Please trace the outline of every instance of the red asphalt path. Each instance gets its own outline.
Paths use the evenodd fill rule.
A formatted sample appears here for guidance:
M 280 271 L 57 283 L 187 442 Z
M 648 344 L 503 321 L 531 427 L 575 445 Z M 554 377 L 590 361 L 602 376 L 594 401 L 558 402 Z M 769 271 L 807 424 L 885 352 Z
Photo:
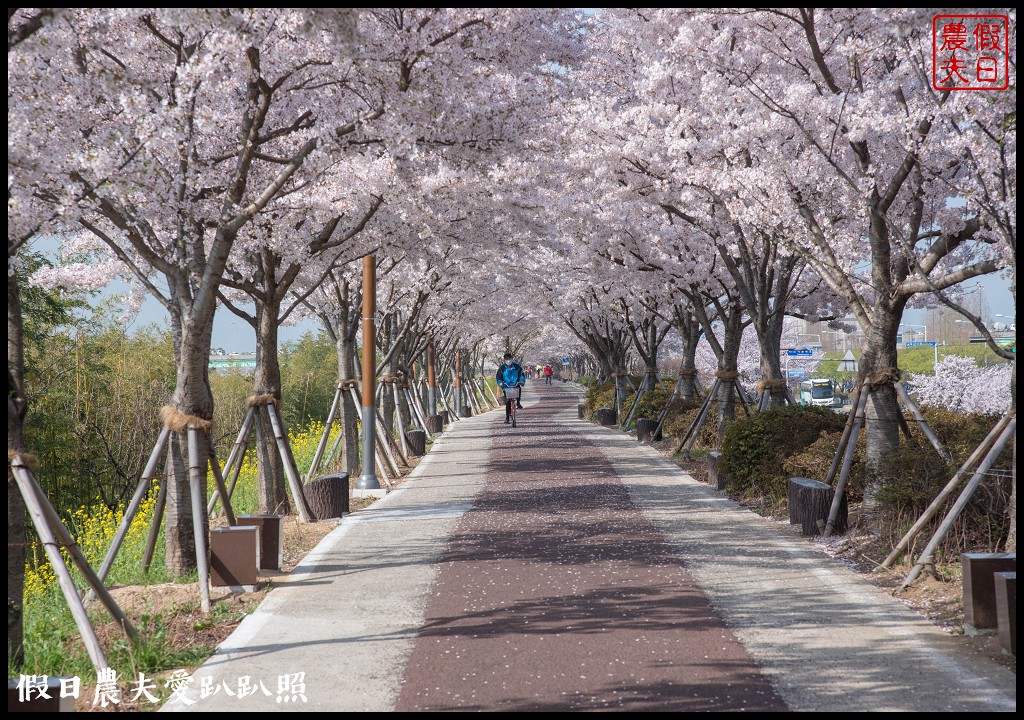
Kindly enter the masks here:
M 405 671 L 396 711 L 512 711 L 617 709 L 633 711 L 783 711 L 787 708 L 719 617 L 662 535 L 633 504 L 626 489 L 596 447 L 553 415 L 577 400 L 558 385 L 529 384 L 524 395 L 527 406 L 516 429 L 503 425 L 503 414 L 494 412 L 493 437 L 486 482 L 474 508 L 461 518 L 449 542 L 415 646 Z M 529 395 L 540 398 L 531 408 Z

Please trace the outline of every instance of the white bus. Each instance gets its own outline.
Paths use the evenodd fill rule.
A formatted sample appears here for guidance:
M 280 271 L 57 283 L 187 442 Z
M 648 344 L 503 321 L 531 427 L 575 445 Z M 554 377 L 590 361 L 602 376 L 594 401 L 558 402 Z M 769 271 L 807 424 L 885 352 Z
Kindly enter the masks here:
M 835 396 L 833 382 L 827 378 L 817 378 L 807 380 L 801 383 L 800 388 L 800 405 L 813 405 L 831 407 L 834 403 Z

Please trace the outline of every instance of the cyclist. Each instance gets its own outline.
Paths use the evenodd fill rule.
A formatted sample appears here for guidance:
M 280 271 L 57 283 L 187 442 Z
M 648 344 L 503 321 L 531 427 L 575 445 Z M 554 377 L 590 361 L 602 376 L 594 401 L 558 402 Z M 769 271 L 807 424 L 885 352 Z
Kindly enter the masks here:
M 525 375 L 521 366 L 515 362 L 511 353 L 504 353 L 503 362 L 498 368 L 496 374 L 496 382 L 499 388 L 523 386 L 525 382 Z M 509 399 L 506 402 L 506 413 L 505 424 L 510 424 L 511 406 L 513 400 Z M 522 409 L 522 405 L 518 397 L 515 401 L 517 405 L 517 409 Z

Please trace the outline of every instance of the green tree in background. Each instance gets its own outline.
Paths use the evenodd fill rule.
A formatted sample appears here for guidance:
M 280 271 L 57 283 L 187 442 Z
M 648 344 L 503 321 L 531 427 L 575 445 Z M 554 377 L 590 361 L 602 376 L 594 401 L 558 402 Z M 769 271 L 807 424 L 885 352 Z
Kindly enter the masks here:
M 325 422 L 336 390 L 338 374 L 336 348 L 324 331 L 315 333 L 307 332 L 296 342 L 284 344 L 280 353 L 282 372 L 283 422 L 290 428 L 302 427 L 312 421 Z

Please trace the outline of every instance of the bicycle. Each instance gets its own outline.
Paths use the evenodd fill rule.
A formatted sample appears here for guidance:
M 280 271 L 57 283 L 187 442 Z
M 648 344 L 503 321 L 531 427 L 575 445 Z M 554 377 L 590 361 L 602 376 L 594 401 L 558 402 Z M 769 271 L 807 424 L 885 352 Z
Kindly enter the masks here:
M 502 390 L 513 429 L 517 426 L 517 407 L 521 392 L 521 386 L 509 387 L 502 384 Z

